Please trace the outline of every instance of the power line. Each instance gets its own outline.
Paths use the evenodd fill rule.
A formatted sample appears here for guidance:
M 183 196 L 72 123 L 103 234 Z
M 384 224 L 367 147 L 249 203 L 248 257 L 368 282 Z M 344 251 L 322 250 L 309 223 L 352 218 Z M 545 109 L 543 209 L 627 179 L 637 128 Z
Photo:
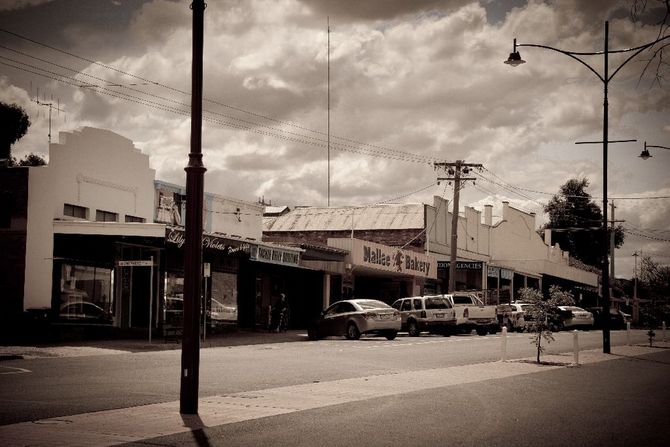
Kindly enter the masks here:
M 116 68 L 75 54 L 37 41 L 5 29 L 0 28 L 1 31 L 16 37 L 64 54 L 103 68 L 143 81 L 143 83 L 158 86 L 188 96 L 190 93 Z M 386 157 L 402 160 L 408 157 L 407 161 L 411 161 L 419 163 L 433 163 L 437 159 L 394 149 L 337 136 L 332 134 L 331 137 L 338 139 L 347 143 L 334 143 L 351 147 L 351 144 L 368 147 L 372 149 L 362 149 L 369 151 L 368 155 L 378 153 L 379 151 L 391 153 L 396 157 Z M 288 121 L 278 119 L 253 112 L 218 101 L 206 98 L 202 99 L 207 102 L 259 118 L 280 124 L 285 125 L 324 136 L 328 133 L 307 128 Z M 55 65 L 65 69 L 71 70 L 96 79 L 102 80 L 91 75 L 41 59 L 23 52 L 3 46 L 7 50 L 16 52 L 25 56 L 37 59 L 43 62 Z M 268 127 L 278 132 L 295 133 L 281 129 L 274 128 L 260 123 L 250 122 L 239 118 L 223 115 L 229 119 L 237 120 L 264 127 Z M 323 140 L 303 134 L 295 134 L 302 138 L 315 139 L 319 141 Z M 135 89 L 130 89 L 141 93 L 156 97 L 155 95 Z M 173 100 L 162 98 L 167 101 L 177 102 Z M 211 114 L 216 112 L 207 111 Z

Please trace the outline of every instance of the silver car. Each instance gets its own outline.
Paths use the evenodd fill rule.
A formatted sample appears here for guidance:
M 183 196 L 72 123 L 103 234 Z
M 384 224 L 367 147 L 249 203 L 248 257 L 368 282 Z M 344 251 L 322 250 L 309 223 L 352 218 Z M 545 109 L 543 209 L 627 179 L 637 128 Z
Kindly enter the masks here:
M 410 336 L 419 336 L 422 331 L 447 335 L 455 331 L 456 318 L 454 309 L 449 302 L 440 295 L 435 296 L 421 296 L 402 298 L 393 303 L 392 307 L 398 310 L 401 315 L 402 326 L 401 330 L 406 330 Z
M 323 311 L 318 319 L 310 325 L 308 332 L 309 340 L 315 340 L 329 336 L 344 336 L 348 339 L 353 340 L 359 339 L 362 334 L 375 334 L 384 336 L 389 340 L 394 340 L 401 326 L 400 313 L 381 301 L 368 299 L 353 299 L 336 302 Z
M 576 306 L 559 306 L 559 309 L 569 314 L 561 321 L 560 328 L 580 327 L 588 330 L 594 326 L 594 318 L 592 313 Z

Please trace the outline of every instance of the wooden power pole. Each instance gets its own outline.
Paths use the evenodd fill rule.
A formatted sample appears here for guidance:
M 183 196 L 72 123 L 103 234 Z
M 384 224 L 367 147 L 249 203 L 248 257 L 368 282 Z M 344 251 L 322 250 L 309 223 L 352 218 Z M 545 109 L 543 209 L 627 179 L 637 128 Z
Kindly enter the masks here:
M 450 247 L 449 281 L 448 290 L 450 293 L 456 290 L 455 281 L 457 257 L 457 231 L 459 211 L 459 199 L 461 186 L 461 182 L 471 180 L 473 181 L 477 179 L 473 177 L 462 177 L 469 173 L 472 168 L 482 168 L 482 164 L 465 163 L 462 159 L 455 162 L 443 162 L 434 164 L 435 169 L 445 169 L 449 177 L 442 178 L 438 178 L 439 181 L 454 181 L 454 188 Z

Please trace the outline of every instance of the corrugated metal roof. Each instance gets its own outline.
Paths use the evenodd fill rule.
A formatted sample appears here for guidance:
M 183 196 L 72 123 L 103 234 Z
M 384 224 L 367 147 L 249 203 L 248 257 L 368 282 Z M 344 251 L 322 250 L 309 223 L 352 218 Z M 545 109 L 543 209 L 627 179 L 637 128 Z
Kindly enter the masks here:
M 333 207 L 323 208 L 315 207 L 297 208 L 284 215 L 276 217 L 263 219 L 264 231 L 344 231 L 352 229 L 352 216 L 355 230 L 373 230 L 422 229 L 424 225 L 424 204 L 384 204 L 365 207 Z

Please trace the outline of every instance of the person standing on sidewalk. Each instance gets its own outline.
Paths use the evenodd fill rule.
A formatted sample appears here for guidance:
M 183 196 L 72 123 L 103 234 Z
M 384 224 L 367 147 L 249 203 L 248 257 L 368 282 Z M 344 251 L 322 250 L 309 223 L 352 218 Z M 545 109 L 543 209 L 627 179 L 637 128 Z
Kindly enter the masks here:
M 279 300 L 272 310 L 272 329 L 274 332 L 278 332 L 282 330 L 286 331 L 288 323 L 288 302 L 285 294 L 281 292 Z

